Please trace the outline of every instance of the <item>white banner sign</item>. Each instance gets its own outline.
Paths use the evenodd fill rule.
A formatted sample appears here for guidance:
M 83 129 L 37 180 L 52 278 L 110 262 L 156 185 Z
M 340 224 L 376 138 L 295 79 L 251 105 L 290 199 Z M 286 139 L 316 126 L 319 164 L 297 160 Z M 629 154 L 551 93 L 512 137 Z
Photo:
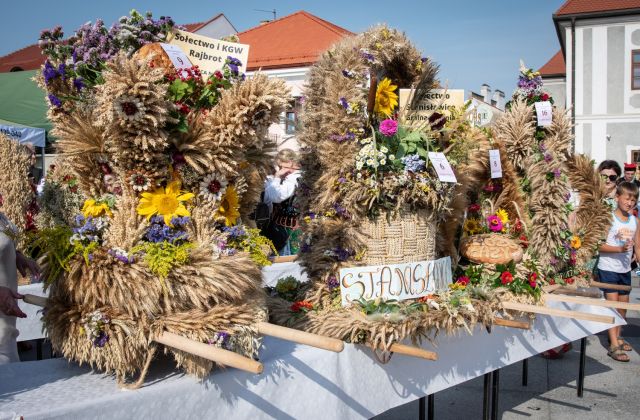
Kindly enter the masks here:
M 40 128 L 26 127 L 7 125 L 0 124 L 0 133 L 1 133 L 23 144 L 26 143 L 31 143 L 35 146 L 40 147 L 45 147 L 45 130 Z
M 497 149 L 489 150 L 490 160 L 491 174 L 491 178 L 502 178 L 502 172 L 500 156 L 500 151 Z
M 177 70 L 188 68 L 192 67 L 192 64 L 181 48 L 176 45 L 171 44 L 161 43 L 161 46 Z
M 461 108 L 464 104 L 464 90 L 460 89 L 433 89 L 413 108 L 409 108 L 408 104 L 412 101 L 415 90 L 411 89 L 399 89 L 399 109 L 401 112 L 401 118 L 405 118 L 409 121 L 426 121 L 435 111 L 447 117 L 451 114 L 450 109 L 453 107 Z
M 413 299 L 432 294 L 439 290 L 446 289 L 452 280 L 451 260 L 449 256 L 436 260 L 407 263 L 360 267 L 342 268 L 339 273 L 342 302 L 343 306 L 347 306 L 350 302 L 362 298 L 369 300 L 378 298 L 400 300 Z
M 239 60 L 241 64 L 238 68 L 239 72 L 245 72 L 248 59 L 249 45 L 223 41 L 175 29 L 169 36 L 169 43 L 180 47 L 194 65 L 198 65 L 203 76 L 206 78 L 217 70 L 221 70 L 228 56 L 230 56 Z
M 552 109 L 551 104 L 548 100 L 543 102 L 535 102 L 535 106 L 537 117 L 537 122 L 538 126 L 542 126 L 544 127 L 552 125 Z
M 456 183 L 457 181 L 455 174 L 453 170 L 444 153 L 440 152 L 429 152 L 428 157 L 437 173 L 439 180 L 443 182 Z

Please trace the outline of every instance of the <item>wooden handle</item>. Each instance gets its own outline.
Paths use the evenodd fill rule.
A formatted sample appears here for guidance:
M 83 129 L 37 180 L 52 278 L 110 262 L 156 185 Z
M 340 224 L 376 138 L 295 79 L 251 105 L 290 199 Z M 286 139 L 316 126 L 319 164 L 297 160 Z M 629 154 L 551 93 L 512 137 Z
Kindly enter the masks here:
M 550 293 L 562 287 L 563 286 L 559 284 L 555 284 L 553 285 L 547 285 L 542 287 L 542 290 L 548 293 Z
M 370 86 L 368 94 L 367 107 L 367 113 L 371 116 L 375 107 L 375 103 L 377 90 L 377 78 L 375 73 L 371 71 L 370 76 Z
M 437 353 L 423 349 L 418 347 L 406 345 L 398 343 L 393 343 L 389 350 L 394 353 L 421 358 L 428 360 L 435 361 L 439 359 Z
M 263 372 L 263 364 L 234 352 L 199 342 L 165 331 L 158 337 L 153 340 L 158 343 L 199 356 L 220 364 L 226 366 L 232 367 L 252 373 L 259 374 Z
M 621 309 L 640 311 L 640 304 L 629 303 L 627 302 L 611 301 L 599 299 L 595 299 L 586 297 L 575 296 L 559 295 L 552 294 L 545 296 L 545 300 L 551 301 L 568 302 L 597 306 Z
M 498 317 L 496 317 L 493 321 L 494 326 L 495 325 L 509 327 L 521 329 L 530 329 L 530 323 L 528 322 L 515 320 L 511 320 Z
M 602 297 L 602 292 L 596 288 L 582 289 L 562 287 L 553 291 L 553 294 L 561 294 L 594 298 L 598 299 Z
M 596 287 L 607 289 L 616 290 L 629 291 L 633 290 L 631 286 L 628 286 L 613 284 L 604 283 L 592 280 L 590 283 L 591 286 Z
M 258 332 L 263 335 L 271 336 L 285 340 L 307 345 L 335 352 L 341 352 L 344 348 L 344 342 L 340 340 L 333 338 L 310 333 L 281 326 L 265 322 L 261 322 L 256 324 Z
M 615 320 L 614 316 L 609 316 L 593 314 L 575 311 L 532 305 L 506 301 L 501 303 L 504 309 L 533 313 L 556 316 L 565 317 L 575 319 L 613 324 Z
M 273 257 L 272 262 L 274 263 L 278 263 L 293 262 L 297 257 L 297 255 L 290 255 L 288 256 L 277 256 Z
M 27 303 L 38 306 L 43 307 L 45 307 L 47 303 L 48 299 L 45 297 L 35 295 L 31 294 L 25 294 L 23 300 Z

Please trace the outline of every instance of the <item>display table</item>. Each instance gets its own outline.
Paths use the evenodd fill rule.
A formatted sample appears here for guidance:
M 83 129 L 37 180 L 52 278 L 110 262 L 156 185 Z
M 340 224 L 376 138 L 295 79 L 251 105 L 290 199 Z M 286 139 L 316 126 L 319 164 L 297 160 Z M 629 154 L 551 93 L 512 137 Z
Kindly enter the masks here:
M 462 330 L 459 336 L 438 335 L 438 361 L 434 362 L 395 354 L 387 365 L 380 364 L 366 347 L 347 344 L 342 353 L 334 353 L 266 337 L 260 353 L 265 372 L 259 376 L 232 369 L 218 370 L 202 382 L 182 374 L 161 360 L 155 362 L 143 388 L 135 391 L 125 391 L 118 388 L 115 379 L 62 359 L 18 363 L 0 366 L 0 419 L 22 416 L 29 419 L 48 418 L 198 418 L 291 418 L 322 419 L 370 418 L 391 408 L 456 385 L 537 354 L 550 348 L 594 334 L 612 325 L 557 317 L 538 316 L 529 331 L 495 326 L 491 335 L 483 328 L 476 328 L 472 337 Z M 625 324 L 615 311 L 608 308 L 553 302 L 549 306 L 611 316 L 615 316 L 619 325 Z

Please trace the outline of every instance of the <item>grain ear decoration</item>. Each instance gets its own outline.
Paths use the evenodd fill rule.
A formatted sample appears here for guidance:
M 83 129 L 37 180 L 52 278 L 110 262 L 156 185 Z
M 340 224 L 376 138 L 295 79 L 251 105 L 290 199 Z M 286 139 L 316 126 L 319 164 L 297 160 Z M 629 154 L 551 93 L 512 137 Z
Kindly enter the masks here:
M 2 207 L 0 209 L 7 217 L 18 229 L 18 235 L 22 234 L 26 228 L 27 223 L 26 216 L 27 209 L 34 197 L 29 180 L 27 176 L 30 168 L 30 151 L 16 140 L 10 138 L 4 134 L 0 133 L 0 195 L 3 201 Z

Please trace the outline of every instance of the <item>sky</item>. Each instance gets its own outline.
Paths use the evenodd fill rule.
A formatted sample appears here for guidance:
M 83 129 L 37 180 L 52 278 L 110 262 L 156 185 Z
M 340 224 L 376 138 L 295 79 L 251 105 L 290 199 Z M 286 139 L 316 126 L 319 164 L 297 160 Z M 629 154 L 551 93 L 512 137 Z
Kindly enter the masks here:
M 68 36 L 83 23 L 101 18 L 108 26 L 133 8 L 141 12 L 152 11 L 155 17 L 170 16 L 179 24 L 205 21 L 222 12 L 239 32 L 249 29 L 264 19 L 272 19 L 273 13 L 255 10 L 275 10 L 278 19 L 301 9 L 353 32 L 362 32 L 374 24 L 383 23 L 405 32 L 425 56 L 429 56 L 440 65 L 440 79 L 451 88 L 479 91 L 483 82 L 510 95 L 516 84 L 520 58 L 528 66 L 537 69 L 546 63 L 560 48 L 551 15 L 561 6 L 564 0 L 539 0 L 535 2 L 520 0 L 396 0 L 383 2 L 378 0 L 324 0 L 320 1 L 300 0 L 231 0 L 223 2 L 196 0 L 83 0 L 16 0 L 3 2 L 0 30 L 0 57 L 36 42 L 41 30 L 61 25 Z

